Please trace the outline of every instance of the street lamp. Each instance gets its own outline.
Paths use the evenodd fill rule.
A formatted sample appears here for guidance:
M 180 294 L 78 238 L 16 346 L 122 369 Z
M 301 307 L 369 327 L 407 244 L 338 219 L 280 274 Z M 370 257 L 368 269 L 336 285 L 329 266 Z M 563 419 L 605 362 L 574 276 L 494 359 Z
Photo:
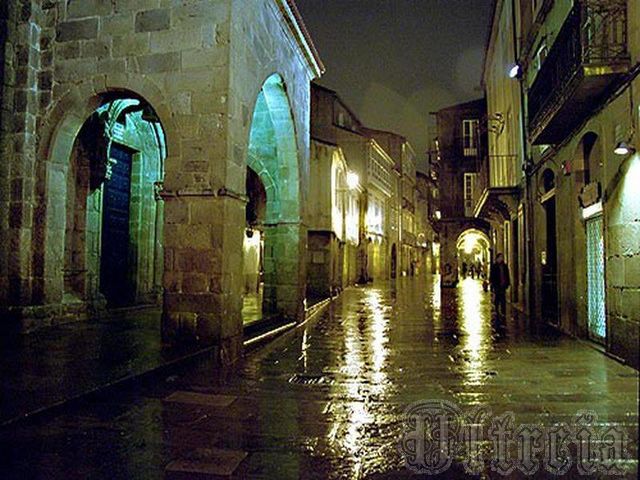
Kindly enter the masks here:
M 508 73 L 509 78 L 513 79 L 517 79 L 521 78 L 522 74 L 522 68 L 520 64 L 519 63 L 515 63 L 510 66 Z
M 625 141 L 620 141 L 616 146 L 614 150 L 615 155 L 625 156 L 635 152 L 635 148 L 629 143 Z

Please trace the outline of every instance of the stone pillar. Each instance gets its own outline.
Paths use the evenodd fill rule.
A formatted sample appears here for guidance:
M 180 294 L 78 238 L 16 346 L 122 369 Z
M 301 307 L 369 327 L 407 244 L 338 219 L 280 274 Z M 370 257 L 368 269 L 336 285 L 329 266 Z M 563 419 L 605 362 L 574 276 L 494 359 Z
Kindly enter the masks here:
M 24 330 L 31 328 L 22 322 L 25 307 L 42 301 L 41 265 L 34 266 L 32 260 L 32 243 L 34 239 L 33 221 L 38 214 L 36 196 L 36 129 L 38 112 L 38 69 L 44 67 L 41 57 L 39 18 L 31 2 L 27 1 L 20 5 L 16 2 L 4 2 L 0 10 L 0 46 L 8 56 L 2 59 L 2 114 L 0 136 L 1 147 L 0 151 L 3 165 L 0 169 L 0 247 L 0 304 L 3 308 L 1 329 Z M 42 239 L 37 237 L 37 248 L 42 246 Z
M 264 299 L 263 309 L 266 314 L 276 316 L 279 320 L 290 321 L 301 321 L 304 317 L 304 307 L 306 276 L 306 251 L 307 229 L 302 223 L 279 223 L 265 226 L 264 283 Z
M 334 261 L 334 240 L 332 231 L 316 231 L 308 233 L 308 242 L 309 246 L 307 272 L 307 292 L 311 297 L 318 298 L 326 298 L 330 296 L 335 282 L 333 269 Z
M 244 229 L 244 200 L 203 191 L 181 195 L 165 193 L 165 217 L 163 329 L 163 340 L 168 343 L 193 343 L 205 346 L 217 345 L 217 355 L 220 363 L 231 363 L 241 355 L 242 338 L 241 299 L 242 283 L 242 249 Z
M 441 234 L 441 253 L 440 270 L 443 287 L 448 287 L 455 286 L 458 281 L 458 270 L 457 247 L 456 243 L 458 235 L 457 234 L 459 229 L 450 224 L 444 224 Z

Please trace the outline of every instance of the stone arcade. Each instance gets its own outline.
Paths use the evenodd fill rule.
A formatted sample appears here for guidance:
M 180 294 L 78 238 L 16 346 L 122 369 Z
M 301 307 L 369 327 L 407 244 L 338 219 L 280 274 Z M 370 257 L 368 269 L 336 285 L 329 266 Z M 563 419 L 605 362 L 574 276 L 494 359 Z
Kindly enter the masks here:
M 246 227 L 245 210 L 248 200 L 244 187 L 248 166 L 258 175 L 266 190 L 264 300 L 264 312 L 297 321 L 304 315 L 305 255 L 306 230 L 303 193 L 309 177 L 309 85 L 324 69 L 293 3 L 286 0 L 21 0 L 11 0 L 0 5 L 0 35 L 7 44 L 1 60 L 2 104 L 0 183 L 0 300 L 3 329 L 22 332 L 91 315 L 113 306 L 159 303 L 162 296 L 164 339 L 168 342 L 194 342 L 217 346 L 219 359 L 230 362 L 241 354 L 242 328 L 243 242 Z

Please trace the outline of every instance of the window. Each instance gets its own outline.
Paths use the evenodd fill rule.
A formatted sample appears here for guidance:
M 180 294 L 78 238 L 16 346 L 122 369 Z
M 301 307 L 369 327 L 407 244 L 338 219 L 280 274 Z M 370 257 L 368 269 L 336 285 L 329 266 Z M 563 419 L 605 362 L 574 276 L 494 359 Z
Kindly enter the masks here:
M 479 123 L 478 119 L 470 119 L 466 120 L 463 120 L 463 150 L 464 156 L 476 156 L 478 152 L 477 147 L 477 134 Z
M 464 192 L 465 212 L 465 216 L 469 217 L 473 216 L 474 204 L 473 206 L 476 174 L 472 173 L 464 173 Z

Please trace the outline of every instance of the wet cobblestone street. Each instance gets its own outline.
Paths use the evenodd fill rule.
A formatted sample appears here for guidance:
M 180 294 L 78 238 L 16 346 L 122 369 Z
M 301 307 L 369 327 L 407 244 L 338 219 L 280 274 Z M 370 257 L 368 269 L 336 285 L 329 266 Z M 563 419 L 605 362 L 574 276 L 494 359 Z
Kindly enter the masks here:
M 379 284 L 349 289 L 322 314 L 265 347 L 248 354 L 243 362 L 232 370 L 216 371 L 206 362 L 169 377 L 116 389 L 64 408 L 59 412 L 3 429 L 0 433 L 0 478 L 115 479 L 202 478 L 233 473 L 234 478 L 307 479 L 410 478 L 397 445 L 403 432 L 402 415 L 408 405 L 419 400 L 438 399 L 453 401 L 463 410 L 483 405 L 495 414 L 514 411 L 517 423 L 550 424 L 571 421 L 581 408 L 596 411 L 599 423 L 624 426 L 632 440 L 630 455 L 637 459 L 638 409 L 638 373 L 579 341 L 549 332 L 532 333 L 525 320 L 509 314 L 505 325 L 496 324 L 491 315 L 489 294 L 484 292 L 479 281 L 466 279 L 442 301 L 436 279 L 399 279 L 396 285 Z M 460 465 L 455 464 L 440 478 L 467 478 Z M 626 478 L 637 478 L 637 461 L 629 461 Z M 484 477 L 503 478 L 487 468 Z M 558 478 L 541 473 L 536 478 Z M 572 469 L 568 476 L 582 478 Z

